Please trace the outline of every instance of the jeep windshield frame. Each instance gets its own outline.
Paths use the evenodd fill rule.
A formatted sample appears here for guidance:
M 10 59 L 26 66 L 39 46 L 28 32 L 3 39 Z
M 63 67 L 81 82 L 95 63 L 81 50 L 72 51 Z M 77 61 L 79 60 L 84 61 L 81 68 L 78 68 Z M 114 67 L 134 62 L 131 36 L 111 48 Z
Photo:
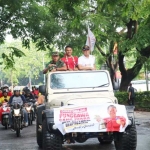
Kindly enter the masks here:
M 68 73 L 62 72 L 58 72 L 51 74 L 50 75 L 50 88 L 54 90 L 69 89 L 73 89 L 90 88 L 98 88 L 107 87 L 109 86 L 111 81 L 109 79 L 107 72 L 103 71 L 89 71 L 83 72 L 85 71 L 82 71 L 78 72 L 66 72 Z M 104 86 L 101 86 L 102 85 Z

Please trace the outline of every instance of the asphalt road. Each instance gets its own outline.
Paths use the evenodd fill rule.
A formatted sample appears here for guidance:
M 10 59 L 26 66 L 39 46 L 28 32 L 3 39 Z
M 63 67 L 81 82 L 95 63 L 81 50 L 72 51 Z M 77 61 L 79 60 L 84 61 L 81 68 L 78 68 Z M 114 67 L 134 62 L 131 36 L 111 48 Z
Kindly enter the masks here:
M 21 137 L 17 138 L 14 132 L 12 132 L 8 129 L 9 130 L 5 130 L 3 126 L 0 125 L 0 150 L 40 150 L 36 142 L 35 123 L 35 121 L 33 125 L 23 129 L 22 134 L 21 132 Z M 150 112 L 135 112 L 137 131 L 138 135 L 137 150 L 149 150 L 150 148 Z M 101 145 L 96 138 L 95 138 L 87 140 L 85 143 L 81 144 L 77 144 L 79 143 L 74 144 L 66 145 L 68 144 L 63 145 L 63 150 L 115 150 L 115 148 L 113 143 L 109 145 Z

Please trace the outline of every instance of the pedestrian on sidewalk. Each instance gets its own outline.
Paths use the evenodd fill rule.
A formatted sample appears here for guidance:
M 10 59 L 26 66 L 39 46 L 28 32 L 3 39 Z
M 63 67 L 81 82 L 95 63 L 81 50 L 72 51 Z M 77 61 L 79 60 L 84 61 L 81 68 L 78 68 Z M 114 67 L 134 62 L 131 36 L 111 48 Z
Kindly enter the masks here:
M 129 105 L 133 105 L 134 106 L 135 97 L 135 93 L 134 88 L 133 88 L 131 83 L 129 84 L 128 95 L 128 103 Z

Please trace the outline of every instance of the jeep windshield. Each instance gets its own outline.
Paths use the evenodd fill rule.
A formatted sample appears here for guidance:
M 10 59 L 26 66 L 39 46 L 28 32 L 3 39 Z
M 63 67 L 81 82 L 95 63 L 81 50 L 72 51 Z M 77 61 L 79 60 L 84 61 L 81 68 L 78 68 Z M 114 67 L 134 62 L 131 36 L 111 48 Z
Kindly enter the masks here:
M 83 88 L 93 88 L 104 87 L 108 87 L 109 85 L 109 81 L 108 76 L 106 72 L 100 72 L 94 71 L 88 72 L 84 72 L 80 71 L 82 72 L 77 72 L 59 73 L 55 73 L 50 75 L 50 81 L 51 89 L 66 89 Z

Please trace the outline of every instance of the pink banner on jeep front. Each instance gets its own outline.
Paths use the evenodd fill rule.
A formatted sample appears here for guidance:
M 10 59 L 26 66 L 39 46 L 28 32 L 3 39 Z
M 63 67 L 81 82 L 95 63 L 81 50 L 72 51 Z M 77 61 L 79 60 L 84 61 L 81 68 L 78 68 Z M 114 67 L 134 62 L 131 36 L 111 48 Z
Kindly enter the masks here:
M 60 131 L 63 135 L 67 133 L 76 132 L 114 132 L 112 131 L 124 132 L 128 124 L 128 119 L 126 109 L 124 105 L 121 105 L 108 103 L 106 104 L 95 105 L 81 106 L 73 105 L 56 108 L 54 110 L 54 122 L 56 126 Z

